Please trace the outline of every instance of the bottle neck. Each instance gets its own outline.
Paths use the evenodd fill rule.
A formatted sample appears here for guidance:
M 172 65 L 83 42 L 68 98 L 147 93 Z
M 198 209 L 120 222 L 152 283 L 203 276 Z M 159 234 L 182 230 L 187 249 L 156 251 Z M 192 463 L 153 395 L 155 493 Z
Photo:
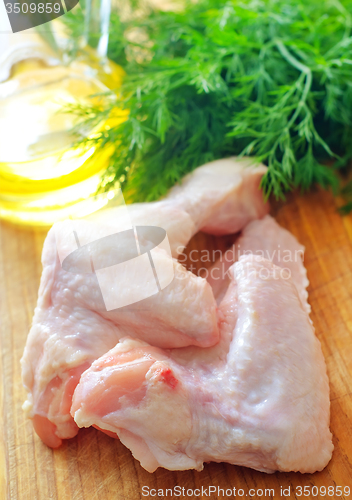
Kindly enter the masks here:
M 109 35 L 109 30 L 111 10 L 111 0 L 86 0 L 85 17 L 85 43 L 96 49 L 98 56 L 102 59 L 107 58 Z

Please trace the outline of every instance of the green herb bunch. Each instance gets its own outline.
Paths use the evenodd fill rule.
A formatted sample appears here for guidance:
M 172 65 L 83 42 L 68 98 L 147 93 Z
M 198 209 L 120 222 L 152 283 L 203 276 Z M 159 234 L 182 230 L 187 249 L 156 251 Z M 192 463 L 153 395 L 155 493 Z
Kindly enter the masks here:
M 231 155 L 250 155 L 269 166 L 262 182 L 265 194 L 283 198 L 285 191 L 298 187 L 305 190 L 316 183 L 324 187 L 338 187 L 337 169 L 347 165 L 352 153 L 352 0 L 209 0 L 188 3 L 178 12 L 151 10 L 145 15 L 122 22 L 116 12 L 112 18 L 109 55 L 126 69 L 126 78 L 120 91 L 109 97 L 101 108 L 71 109 L 94 124 L 115 114 L 117 109 L 129 109 L 128 120 L 103 131 L 92 140 L 99 148 L 114 144 L 110 165 L 102 182 L 104 190 L 119 182 L 130 201 L 154 200 L 161 196 L 184 175 L 205 162 Z

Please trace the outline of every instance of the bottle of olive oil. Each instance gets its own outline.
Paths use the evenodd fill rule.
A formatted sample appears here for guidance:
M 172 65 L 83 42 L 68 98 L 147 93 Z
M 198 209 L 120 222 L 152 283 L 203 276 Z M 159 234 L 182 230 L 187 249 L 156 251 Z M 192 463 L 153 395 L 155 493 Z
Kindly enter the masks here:
M 94 147 L 82 149 L 71 147 L 79 138 L 92 136 L 108 124 L 102 123 L 95 129 L 76 129 L 74 136 L 72 130 L 77 124 L 77 120 L 73 114 L 64 111 L 65 106 L 81 104 L 98 104 L 100 98 L 97 94 L 105 92 L 110 88 L 119 88 L 124 73 L 123 69 L 106 59 L 108 23 L 105 15 L 105 26 L 101 37 L 104 41 L 100 48 L 101 52 L 87 49 L 83 58 L 77 64 L 49 66 L 39 59 L 30 59 L 17 63 L 12 69 L 11 77 L 0 85 L 0 217 L 9 221 L 21 224 L 48 226 L 60 219 L 83 216 L 103 207 L 108 201 L 109 195 L 95 195 L 103 173 L 108 165 L 110 154 L 109 148 L 93 157 Z M 126 114 L 121 113 L 121 122 L 125 119 Z

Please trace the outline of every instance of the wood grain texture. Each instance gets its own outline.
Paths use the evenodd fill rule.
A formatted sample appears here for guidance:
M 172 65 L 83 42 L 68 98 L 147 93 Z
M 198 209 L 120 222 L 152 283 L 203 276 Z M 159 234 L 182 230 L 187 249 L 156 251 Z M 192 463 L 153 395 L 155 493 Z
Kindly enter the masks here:
M 136 500 L 142 498 L 142 486 L 153 488 L 172 488 L 176 485 L 192 489 L 210 486 L 243 489 L 248 499 L 250 488 L 273 489 L 276 494 L 255 495 L 251 498 L 286 498 L 280 495 L 280 488 L 292 488 L 288 498 L 318 498 L 312 495 L 299 497 L 297 486 L 352 486 L 352 241 L 352 217 L 340 218 L 331 194 L 318 191 L 303 197 L 291 195 L 285 204 L 276 204 L 272 211 L 279 223 L 290 230 L 306 248 L 305 262 L 310 282 L 309 299 L 312 306 L 312 317 L 326 360 L 331 390 L 331 426 L 335 448 L 331 462 L 323 471 L 315 474 L 279 473 L 269 475 L 245 468 L 222 463 L 208 463 L 202 472 L 191 471 L 175 472 L 159 469 L 153 475 L 145 471 L 122 444 L 93 429 L 82 429 L 77 437 L 64 443 L 60 449 L 54 451 L 46 447 L 33 432 L 31 422 L 25 419 L 21 406 L 25 398 L 20 375 L 20 361 L 36 302 L 41 269 L 40 256 L 45 235 L 43 231 L 19 229 L 4 223 L 0 224 L 0 334 L 1 350 L 0 369 L 2 373 L 0 388 L 0 402 L 2 421 L 0 428 L 0 499 L 13 500 L 120 500 Z M 215 238 L 200 233 L 191 242 L 188 249 L 227 249 L 235 237 Z M 221 493 L 210 495 L 213 500 L 224 497 Z M 197 266 L 209 267 L 210 261 Z M 349 498 L 344 496 L 333 495 L 334 498 Z

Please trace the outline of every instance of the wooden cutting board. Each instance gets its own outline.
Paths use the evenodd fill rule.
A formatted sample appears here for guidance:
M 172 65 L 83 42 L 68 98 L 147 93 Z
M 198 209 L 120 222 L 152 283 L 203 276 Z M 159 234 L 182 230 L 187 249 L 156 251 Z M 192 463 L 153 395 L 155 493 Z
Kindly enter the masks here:
M 148 490 L 159 498 L 176 498 L 177 491 L 181 492 L 180 498 L 226 498 L 226 490 L 209 494 L 209 486 L 225 490 L 236 488 L 236 499 L 242 495 L 248 498 L 350 498 L 346 495 L 340 496 L 338 487 L 352 487 L 352 217 L 343 218 L 337 213 L 335 201 L 329 193 L 317 191 L 305 196 L 291 195 L 285 204 L 275 205 L 272 211 L 279 223 L 291 231 L 306 248 L 305 261 L 310 282 L 309 297 L 312 308 L 312 318 L 326 359 L 331 391 L 331 427 L 335 449 L 332 460 L 323 471 L 315 474 L 285 473 L 266 474 L 233 465 L 212 463 L 205 465 L 203 472 L 190 471 L 174 472 L 159 468 L 153 475 L 145 471 L 122 444 L 93 429 L 82 429 L 77 437 L 64 443 L 60 449 L 54 451 L 46 447 L 33 432 L 31 422 L 25 419 L 21 406 L 25 398 L 20 375 L 20 361 L 36 302 L 41 269 L 40 256 L 45 235 L 44 231 L 19 229 L 5 223 L 0 223 L 0 337 L 1 347 L 0 370 L 2 374 L 0 389 L 0 402 L 2 421 L 0 425 L 0 500 L 46 500 L 50 499 L 71 500 L 109 500 L 151 498 L 141 494 Z M 226 249 L 235 237 L 215 238 L 200 233 L 191 242 L 188 249 Z M 330 487 L 326 495 L 318 494 L 315 486 Z M 176 487 L 174 496 L 164 490 Z M 203 488 L 203 495 L 199 496 L 197 489 Z M 281 495 L 281 488 L 285 489 L 287 496 Z M 200 265 L 210 266 L 209 262 Z

